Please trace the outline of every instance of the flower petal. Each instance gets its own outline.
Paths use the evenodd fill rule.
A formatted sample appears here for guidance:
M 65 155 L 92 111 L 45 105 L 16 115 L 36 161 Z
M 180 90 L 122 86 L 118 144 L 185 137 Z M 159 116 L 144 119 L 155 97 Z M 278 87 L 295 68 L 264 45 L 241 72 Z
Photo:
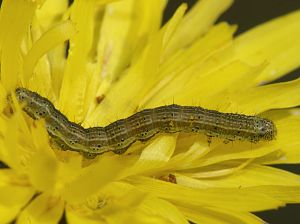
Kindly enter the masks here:
M 98 223 L 100 220 L 107 223 L 122 223 L 124 220 L 131 219 L 135 220 L 135 216 L 138 215 L 136 211 L 143 201 L 144 201 L 146 194 L 142 192 L 138 191 L 131 185 L 119 182 L 114 182 L 103 188 L 98 194 L 91 197 L 82 204 L 76 205 L 71 205 L 67 206 L 66 210 L 66 214 L 68 223 Z
M 74 35 L 75 31 L 75 27 L 73 23 L 72 22 L 68 20 L 57 25 L 50 29 L 39 38 L 33 45 L 27 54 L 24 59 L 24 79 L 27 83 L 31 77 L 35 66 L 40 58 L 49 51 L 53 48 L 59 44 L 60 44 L 67 40 Z M 50 88 L 50 83 L 45 83 L 46 87 Z M 41 93 L 45 95 L 45 92 Z
M 18 217 L 17 222 L 17 223 L 22 224 L 30 223 L 33 224 L 38 224 L 43 223 L 54 224 L 58 223 L 60 219 L 62 216 L 64 208 L 64 202 L 58 198 L 54 198 L 44 193 L 33 199 L 33 200 L 21 213 Z
M 208 76 L 211 77 L 213 72 L 214 77 L 230 77 L 232 73 L 225 73 L 226 67 L 227 64 L 223 64 L 223 49 L 230 43 L 233 34 L 235 30 L 235 26 L 230 26 L 224 22 L 211 28 L 206 35 L 199 39 L 189 47 L 183 49 L 164 61 L 161 65 L 158 73 L 159 81 L 144 98 L 141 103 L 143 108 L 143 104 L 147 104 L 147 107 L 152 107 L 162 103 L 172 103 L 174 102 L 185 105 L 192 104 L 192 100 L 199 99 L 200 94 L 206 94 L 200 98 L 204 99 L 205 95 L 210 93 L 210 91 L 202 91 L 199 87 L 202 81 L 209 82 Z M 250 67 L 244 63 L 236 61 L 238 62 L 232 63 L 237 66 L 230 70 L 235 69 L 236 75 L 232 75 L 232 77 L 238 77 L 242 75 L 236 72 L 244 71 Z M 221 75 L 219 70 L 224 71 Z M 228 67 L 232 68 L 232 65 L 229 64 Z M 205 83 L 203 87 L 208 87 Z M 188 99 L 192 99 L 189 102 Z
M 77 203 L 81 202 L 90 196 L 98 192 L 102 188 L 109 183 L 115 180 L 122 175 L 122 171 L 124 170 L 124 167 L 128 166 L 127 158 L 122 157 L 112 156 L 107 155 L 101 157 L 97 162 L 91 165 L 80 170 L 80 172 L 71 180 L 65 184 L 60 193 L 64 199 L 70 203 Z
M 131 61 L 137 47 L 151 35 L 158 30 L 161 22 L 162 11 L 165 5 L 164 1 L 159 0 L 149 1 L 145 0 L 139 1 L 124 1 L 108 4 L 105 9 L 104 16 L 101 26 L 100 40 L 98 46 L 98 69 L 101 77 L 111 82 L 121 75 L 120 74 Z
M 281 110 L 277 110 L 264 113 L 263 115 L 268 117 L 275 122 L 277 129 L 278 134 L 276 143 L 281 150 L 281 156 L 275 155 L 272 157 L 267 157 L 262 159 L 261 162 L 274 164 L 289 163 L 300 163 L 300 153 L 299 149 L 300 145 L 300 138 L 299 140 L 300 132 L 300 109 L 285 109 Z
M 300 66 L 300 58 L 299 54 L 300 48 L 300 42 L 298 37 L 300 34 L 300 12 L 299 10 L 286 15 L 282 16 L 259 26 L 239 36 L 234 42 L 234 47 L 236 54 L 235 58 L 240 59 L 253 65 L 258 65 L 265 61 L 269 62 L 269 65 L 256 80 L 256 84 L 273 80 L 295 69 Z
M 281 201 L 287 203 L 300 203 L 300 186 L 260 186 L 258 187 L 250 187 L 249 189 L 256 191 L 257 193 L 261 193 L 273 198 Z
M 131 176 L 129 175 L 134 175 L 143 173 L 154 172 L 158 169 L 164 166 L 170 159 L 173 154 L 175 148 L 176 142 L 176 138 L 173 136 L 161 136 L 153 141 L 153 142 L 144 149 L 136 163 L 126 171 L 126 175 Z
M 244 90 L 231 93 L 223 97 L 229 98 L 232 102 L 230 106 L 232 108 L 238 108 L 246 114 L 258 114 L 268 110 L 275 109 L 292 107 L 300 105 L 300 97 L 298 93 L 300 86 L 300 78 L 289 82 L 279 83 L 249 88 L 244 89 Z M 275 98 L 274 93 L 277 93 Z
M 1 169 L 0 172 L 0 217 L 2 223 L 8 223 L 12 221 L 27 202 L 34 196 L 35 190 L 29 185 L 27 180 L 22 176 L 17 175 L 13 170 L 7 169 Z
M 178 209 L 177 207 L 165 200 L 148 196 L 143 202 L 140 207 L 143 207 L 140 209 L 141 211 L 149 214 L 149 217 L 157 216 L 167 221 L 175 224 L 180 223 L 187 224 L 189 223 Z
M 20 113 L 20 112 L 14 115 L 10 120 L 6 120 L 6 126 L 5 124 L 6 129 L 4 133 L 4 148 L 2 153 L 3 157 L 3 160 L 12 168 L 20 171 L 23 170 L 22 162 L 21 162 L 24 157 L 23 158 L 22 148 L 19 146 L 17 141 L 15 140 L 19 138 L 18 124 L 19 125 L 21 124 L 17 123 L 21 120 L 20 117 L 22 117 Z M 22 126 L 25 123 L 21 123 Z
M 183 216 L 176 208 L 175 206 L 168 202 L 154 197 L 140 191 L 133 186 L 126 183 L 118 182 L 114 182 L 103 189 L 96 198 L 85 203 L 85 206 L 68 206 L 66 210 L 68 223 L 95 223 L 96 219 L 108 223 L 175 223 L 173 224 L 182 223 L 186 224 L 187 220 Z
M 44 1 L 43 5 L 37 10 L 36 11 L 36 15 L 38 19 L 39 23 L 42 27 L 45 30 L 50 27 L 54 25 L 53 24 L 61 19 L 63 13 L 67 10 L 69 1 L 65 0 L 53 0 L 49 1 Z
M 212 206 L 220 208 L 233 210 L 240 211 L 257 211 L 280 207 L 285 204 L 283 202 L 267 195 L 261 194 L 263 193 L 258 193 L 254 190 L 243 188 L 224 188 L 198 189 L 192 188 L 157 180 L 151 178 L 143 177 L 137 177 L 131 177 L 128 181 L 143 191 L 148 192 L 158 197 L 166 199 L 171 201 L 176 205 L 188 207 L 189 206 L 195 207 L 202 206 Z
M 233 104 L 229 104 L 234 100 L 225 94 L 229 91 L 231 91 L 237 94 L 235 90 L 242 86 L 247 89 L 247 84 L 244 85 L 245 81 L 249 81 L 253 75 L 260 73 L 265 66 L 261 65 L 256 67 L 252 67 L 240 61 L 234 61 L 227 64 L 223 67 L 214 70 L 194 79 L 190 80 L 189 89 L 187 88 L 183 89 L 183 94 L 180 94 L 178 98 L 176 98 L 179 102 L 183 102 L 185 98 L 186 99 L 193 99 L 197 98 L 197 103 L 206 108 L 217 109 L 226 112 L 236 112 L 236 105 L 231 106 L 235 109 L 229 107 Z M 224 106 L 224 102 L 228 102 L 229 106 L 225 105 Z M 234 86 L 229 90 L 228 91 L 228 86 Z
M 193 179 L 198 177 L 196 172 L 176 174 L 176 179 L 178 184 L 183 185 L 188 187 L 201 188 L 240 188 L 270 185 L 279 186 L 300 186 L 300 176 L 286 171 L 270 167 L 256 165 L 252 164 L 254 165 L 249 165 L 243 169 L 237 171 L 232 175 L 225 176 L 221 178 L 205 178 Z
M 211 151 L 210 150 L 210 149 L 206 142 L 205 143 L 201 141 L 195 141 L 189 148 L 187 151 L 185 148 L 185 151 L 178 153 L 171 158 L 165 166 L 163 166 L 161 170 L 174 170 L 179 169 L 183 167 L 189 166 L 192 162 L 201 158 Z M 177 146 L 178 148 L 178 143 Z
M 221 143 L 215 146 L 212 151 L 203 157 L 199 158 L 200 159 L 195 160 L 188 164 L 184 164 L 181 168 L 185 169 L 190 168 L 203 167 L 205 166 L 230 160 L 245 159 L 258 158 L 270 154 L 270 153 L 278 151 L 276 144 L 272 143 L 265 143 L 254 145 L 250 143 L 232 143 L 235 145 L 231 146 L 229 144 L 225 145 Z
M 188 219 L 189 220 L 196 223 L 215 224 L 265 224 L 265 222 L 254 215 L 250 213 L 246 212 L 233 211 L 229 210 L 214 208 L 211 207 L 207 208 L 203 207 L 199 207 L 194 209 L 190 208 L 186 208 L 180 207 L 180 209 L 183 213 Z
M 153 36 L 151 41 L 146 45 L 141 54 L 127 71 L 126 75 L 112 86 L 109 92 L 101 103 L 88 118 L 84 123 L 92 124 L 96 122 L 101 125 L 106 125 L 108 120 L 109 121 L 115 120 L 116 113 L 121 112 L 122 118 L 131 115 L 137 108 L 141 100 L 150 89 L 152 89 L 157 80 L 157 70 L 160 62 L 162 50 L 164 46 L 165 38 L 170 36 L 171 31 L 174 27 L 173 23 L 178 24 L 178 20 L 182 19 L 183 14 L 186 7 L 184 6 L 179 7 L 178 11 L 170 22 L 162 29 Z M 106 115 L 105 119 L 99 120 L 99 114 Z M 131 87 L 134 82 L 134 88 Z M 119 93 L 122 92 L 122 97 Z
M 70 40 L 70 46 L 68 60 L 66 65 L 62 83 L 59 101 L 59 108 L 64 112 L 68 112 L 67 115 L 77 121 L 82 121 L 84 114 L 83 101 L 86 89 L 87 83 L 87 72 L 88 64 L 90 60 L 89 55 L 93 42 L 93 27 L 94 19 L 96 11 L 95 9 L 97 1 L 95 0 L 91 0 L 87 1 L 83 0 L 79 0 L 74 2 L 72 6 L 71 16 L 71 20 L 76 24 L 77 33 Z M 76 79 L 74 79 L 74 74 L 76 74 Z M 97 79 L 92 81 L 97 82 Z
M 1 7 L 0 24 L 0 49 L 2 55 L 1 58 L 1 81 L 6 89 L 12 90 L 16 87 L 18 80 L 18 76 L 22 70 L 21 47 L 21 43 L 24 37 L 29 26 L 39 1 L 25 1 L 21 0 L 11 1 L 7 0 L 2 3 Z
M 36 147 L 36 151 L 28 160 L 28 175 L 33 186 L 38 190 L 44 192 L 50 192 L 53 190 L 57 176 L 58 162 L 56 158 L 52 148 L 50 148 L 49 144 L 48 135 L 46 131 L 44 122 L 38 122 L 35 127 L 32 131 L 33 141 Z
M 190 44 L 206 32 L 209 28 L 224 11 L 232 4 L 233 0 L 204 0 L 196 2 L 193 7 L 187 14 L 182 21 L 170 43 L 166 51 L 165 56 L 166 57 L 180 49 L 185 47 Z

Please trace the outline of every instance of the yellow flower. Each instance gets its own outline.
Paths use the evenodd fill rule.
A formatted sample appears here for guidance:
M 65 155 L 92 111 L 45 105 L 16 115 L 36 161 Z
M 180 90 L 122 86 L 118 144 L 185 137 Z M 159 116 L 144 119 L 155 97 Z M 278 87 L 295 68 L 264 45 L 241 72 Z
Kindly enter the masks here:
M 300 203 L 300 179 L 298 175 L 268 166 L 269 164 L 300 163 L 300 110 L 291 108 L 300 105 L 300 79 L 285 83 L 262 85 L 279 77 L 299 66 L 300 56 L 300 11 L 296 11 L 253 29 L 233 39 L 236 27 L 224 23 L 214 24 L 217 17 L 231 4 L 231 0 L 201 0 L 185 15 L 186 5 L 181 5 L 166 25 L 160 27 L 162 15 L 166 2 L 161 0 L 126 0 L 114 2 L 107 0 L 76 0 L 69 8 L 67 1 L 57 0 L 34 1 L 30 0 L 3 0 L 0 17 L 0 44 L 1 60 L 0 105 L 2 113 L 0 117 L 0 159 L 7 167 L 0 170 L 0 223 L 6 223 L 16 220 L 20 223 L 56 223 L 62 218 L 64 211 L 68 223 L 189 223 L 264 223 L 251 212 L 277 208 L 287 203 Z M 91 161 L 84 160 L 78 153 L 52 149 L 43 121 L 34 121 L 23 112 L 12 97 L 15 110 L 11 113 L 8 109 L 7 94 L 12 93 L 17 86 L 22 86 L 46 96 L 71 120 L 81 124 L 85 127 L 106 125 L 119 118 L 124 118 L 140 110 L 166 104 L 194 105 L 226 112 L 249 114 L 262 114 L 275 122 L 279 133 L 275 141 L 256 144 L 235 142 L 226 145 L 219 139 L 213 139 L 212 145 L 208 145 L 206 137 L 201 135 L 159 135 L 146 144 L 138 143 L 132 146 L 125 155 L 106 153 Z M 69 51 L 67 52 L 66 40 L 69 40 Z

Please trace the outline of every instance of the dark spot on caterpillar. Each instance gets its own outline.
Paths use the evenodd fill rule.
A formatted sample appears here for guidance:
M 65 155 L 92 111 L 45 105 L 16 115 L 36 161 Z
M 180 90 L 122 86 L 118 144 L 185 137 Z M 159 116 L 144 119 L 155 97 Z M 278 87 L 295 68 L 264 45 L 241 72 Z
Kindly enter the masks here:
M 96 153 L 92 153 L 82 152 L 81 154 L 87 159 L 93 159 L 98 155 Z

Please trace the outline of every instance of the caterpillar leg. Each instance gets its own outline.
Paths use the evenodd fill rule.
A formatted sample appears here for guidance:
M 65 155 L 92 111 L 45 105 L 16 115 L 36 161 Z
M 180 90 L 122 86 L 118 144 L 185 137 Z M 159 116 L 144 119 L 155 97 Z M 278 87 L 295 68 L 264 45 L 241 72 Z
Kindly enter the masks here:
M 93 153 L 81 152 L 81 154 L 84 158 L 89 159 L 94 159 L 98 154 Z
M 124 149 L 119 149 L 112 151 L 116 154 L 122 154 L 126 152 L 127 150 L 127 148 L 122 148 Z
M 208 135 L 207 134 L 207 138 L 208 146 L 210 146 L 212 142 L 212 137 L 214 136 Z
M 56 138 L 52 138 L 51 136 L 50 141 L 50 143 L 51 147 L 56 149 L 64 151 L 69 150 L 71 149 L 61 140 Z

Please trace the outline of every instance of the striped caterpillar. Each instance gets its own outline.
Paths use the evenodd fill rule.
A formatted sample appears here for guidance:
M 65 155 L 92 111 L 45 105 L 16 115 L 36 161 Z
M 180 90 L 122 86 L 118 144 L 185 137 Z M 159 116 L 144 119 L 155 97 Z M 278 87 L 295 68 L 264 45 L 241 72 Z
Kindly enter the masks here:
M 32 91 L 22 88 L 17 88 L 15 92 L 19 102 L 24 104 L 23 110 L 34 119 L 45 119 L 46 128 L 53 142 L 62 149 L 80 152 L 87 158 L 93 158 L 100 154 L 111 151 L 117 154 L 123 154 L 135 141 L 146 141 L 153 137 L 156 133 L 174 133 L 178 132 L 197 133 L 203 133 L 210 137 L 219 137 L 230 141 L 235 140 L 255 142 L 264 141 L 270 141 L 274 139 L 276 135 L 276 128 L 273 122 L 267 119 L 256 116 L 252 116 L 230 113 L 222 113 L 214 110 L 210 110 L 199 107 L 191 106 L 168 105 L 155 108 L 142 110 L 125 119 L 118 120 L 104 127 L 98 127 L 84 128 L 80 125 L 69 121 L 61 112 L 57 110 L 49 100 Z

